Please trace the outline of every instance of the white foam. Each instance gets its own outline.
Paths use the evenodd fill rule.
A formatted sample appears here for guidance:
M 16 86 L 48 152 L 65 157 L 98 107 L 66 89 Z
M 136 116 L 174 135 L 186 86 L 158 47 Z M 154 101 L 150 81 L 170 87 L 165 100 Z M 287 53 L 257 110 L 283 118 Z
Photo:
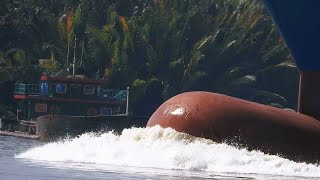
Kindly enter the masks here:
M 164 129 L 158 126 L 150 128 L 137 128 L 127 129 L 123 131 L 122 135 L 118 136 L 110 132 L 99 135 L 91 133 L 82 135 L 78 138 L 50 143 L 39 147 L 35 147 L 15 157 L 33 160 L 44 161 L 86 163 L 116 165 L 121 165 L 139 167 L 148 167 L 170 169 L 200 170 L 218 173 L 243 173 L 262 174 L 294 176 L 320 177 L 320 166 L 312 164 L 300 163 L 294 162 L 277 156 L 269 155 L 256 151 L 249 151 L 245 149 L 240 149 L 224 144 L 218 144 L 206 139 L 198 138 L 182 133 L 177 132 L 171 128 Z

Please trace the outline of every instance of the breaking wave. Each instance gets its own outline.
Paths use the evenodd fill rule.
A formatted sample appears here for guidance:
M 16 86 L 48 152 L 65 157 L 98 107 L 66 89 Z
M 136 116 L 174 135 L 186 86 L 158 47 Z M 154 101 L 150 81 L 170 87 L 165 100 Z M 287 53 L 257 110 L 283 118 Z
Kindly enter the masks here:
M 194 137 L 184 133 L 180 133 L 170 128 L 165 129 L 158 126 L 148 128 L 137 128 L 125 129 L 121 135 L 116 135 L 112 132 L 98 134 L 92 133 L 87 133 L 73 139 L 66 139 L 58 142 L 54 142 L 30 149 L 16 156 L 18 158 L 40 161 L 53 162 L 68 162 L 128 166 L 133 167 L 156 168 L 175 170 L 198 170 L 216 173 L 259 174 L 264 174 L 288 176 L 320 177 L 320 166 L 315 164 L 299 163 L 273 155 L 269 155 L 258 151 L 250 151 L 231 146 L 223 143 L 216 143 L 210 140 Z

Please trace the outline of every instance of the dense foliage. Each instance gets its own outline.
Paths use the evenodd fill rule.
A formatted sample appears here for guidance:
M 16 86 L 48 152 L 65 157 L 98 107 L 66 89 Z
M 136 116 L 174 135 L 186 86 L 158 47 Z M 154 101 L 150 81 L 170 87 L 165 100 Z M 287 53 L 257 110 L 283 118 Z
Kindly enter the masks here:
M 154 111 L 157 106 L 167 99 L 179 93 L 195 90 L 203 90 L 222 93 L 280 107 L 295 108 L 298 82 L 298 74 L 289 52 L 267 13 L 260 1 L 254 0 L 104 0 L 22 0 L 16 1 L 6 0 L 0 0 L 0 58 L 1 64 L 0 77 L 2 81 L 8 79 L 28 82 L 37 81 L 41 73 L 57 76 L 71 74 L 75 48 L 76 73 L 92 78 L 104 78 L 109 80 L 108 86 L 115 88 L 131 87 L 132 105 L 135 113 L 148 115 Z M 43 63 L 39 65 L 39 59 L 48 59 Z

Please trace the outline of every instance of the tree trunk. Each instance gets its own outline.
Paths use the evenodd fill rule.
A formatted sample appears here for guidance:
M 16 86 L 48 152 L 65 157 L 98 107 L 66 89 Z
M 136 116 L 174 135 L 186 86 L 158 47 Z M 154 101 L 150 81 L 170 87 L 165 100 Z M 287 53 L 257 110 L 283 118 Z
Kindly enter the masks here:
M 69 57 L 70 47 L 68 43 L 67 56 L 67 70 L 69 67 L 69 62 L 68 59 Z

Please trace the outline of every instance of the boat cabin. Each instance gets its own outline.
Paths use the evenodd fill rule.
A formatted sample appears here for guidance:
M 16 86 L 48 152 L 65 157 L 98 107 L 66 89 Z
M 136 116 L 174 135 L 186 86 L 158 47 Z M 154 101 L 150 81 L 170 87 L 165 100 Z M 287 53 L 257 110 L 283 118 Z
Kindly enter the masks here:
M 82 76 L 70 77 L 56 77 L 42 76 L 39 84 L 26 84 L 16 83 L 15 85 L 14 98 L 19 100 L 17 114 L 19 119 L 27 120 L 31 120 L 44 115 L 57 115 L 80 116 L 111 116 L 128 114 L 128 101 L 129 89 L 121 90 L 106 89 L 102 86 L 107 82 L 104 80 L 98 80 L 86 79 Z

